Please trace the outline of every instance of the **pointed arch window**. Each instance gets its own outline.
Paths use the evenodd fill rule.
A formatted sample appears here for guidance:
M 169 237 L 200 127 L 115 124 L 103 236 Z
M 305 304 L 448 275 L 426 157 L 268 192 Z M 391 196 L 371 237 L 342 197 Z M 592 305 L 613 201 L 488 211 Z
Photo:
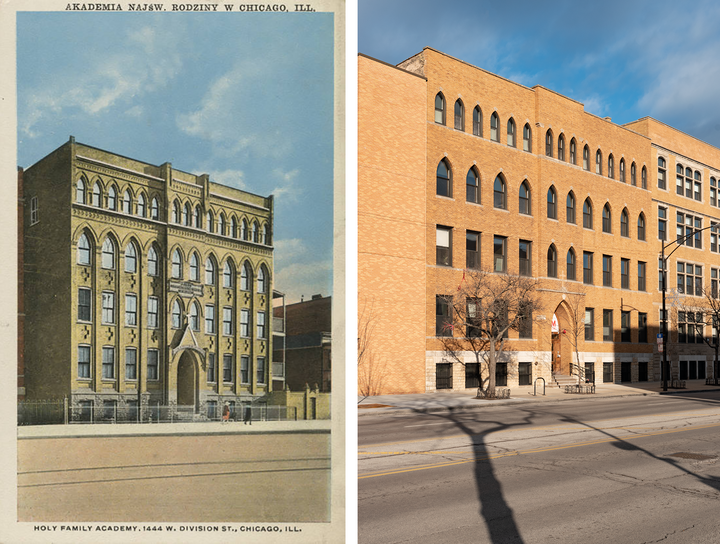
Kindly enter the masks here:
M 205 265 L 205 284 L 210 285 L 215 285 L 215 265 L 214 261 L 211 257 L 207 257 Z
M 601 175 L 602 173 L 602 154 L 600 150 L 596 150 L 596 156 L 595 160 L 596 162 L 595 169 L 595 173 Z
M 574 138 L 573 138 L 570 143 L 570 163 L 574 165 L 578 164 L 577 163 L 576 142 Z
M 551 244 L 548 249 L 547 256 L 547 276 L 553 278 L 557 278 L 557 253 L 554 245 Z
M 117 210 L 117 193 L 115 188 L 112 184 L 108 189 L 108 196 L 107 201 L 108 209 L 115 211 Z
M 583 205 L 583 227 L 585 228 L 592 229 L 593 227 L 592 206 L 589 200 L 590 199 L 586 199 Z
M 527 152 L 532 152 L 532 135 L 530 126 L 527 122 L 523 128 L 523 150 Z
M 510 118 L 507 123 L 507 145 L 512 147 L 516 147 L 516 143 L 515 124 L 514 119 Z
M 183 206 L 182 213 L 182 224 L 186 226 L 190 226 L 191 224 L 191 208 L 189 203 L 187 203 Z
M 257 293 L 267 293 L 267 273 L 263 264 L 258 270 L 257 283 Z
M 566 199 L 566 219 L 567 223 L 576 224 L 575 205 L 575 198 L 573 193 L 569 192 Z
M 637 231 L 638 240 L 644 241 L 646 240 L 645 235 L 645 219 L 643 214 L 642 213 L 638 216 Z
M 148 251 L 148 275 L 153 276 L 157 276 L 159 272 L 159 268 L 158 255 L 156 250 L 154 246 L 151 246 Z
M 127 214 L 131 214 L 131 196 L 129 190 L 126 190 L 123 197 L 123 209 L 122 211 Z
M 78 264 L 85 265 L 91 265 L 91 247 L 88 238 L 85 233 L 82 233 L 78 241 L 77 260 Z
M 191 256 L 189 264 L 190 270 L 190 281 L 200 281 L 199 260 L 197 253 L 193 252 Z
M 188 324 L 190 328 L 194 331 L 199 331 L 199 310 L 198 306 L 196 302 L 192 302 L 189 309 L 188 318 Z
M 241 276 L 240 289 L 244 291 L 250 291 L 250 281 L 252 277 L 252 272 L 249 263 L 245 262 L 241 269 Z
M 568 280 L 575 281 L 576 279 L 576 268 L 575 264 L 576 262 L 574 250 L 572 248 L 568 250 L 566 260 L 566 276 Z
M 661 157 L 658 157 L 658 188 L 665 190 L 666 188 L 667 171 L 666 168 L 667 168 L 665 159 Z
M 491 116 L 490 123 L 491 132 L 490 136 L 492 141 L 499 142 L 500 138 L 499 133 L 499 118 L 497 113 L 493 112 Z
M 446 160 L 442 159 L 438 165 L 436 175 L 436 194 L 440 196 L 451 197 L 452 195 L 452 172 Z
M 527 182 L 524 181 L 521 185 L 519 191 L 519 213 L 527 215 L 531 215 L 531 199 L 530 201 L 531 194 Z
M 636 166 L 635 162 L 632 162 L 630 172 L 631 183 L 632 187 L 637 185 L 636 174 Z
M 175 249 L 172 255 L 171 260 L 171 277 L 174 279 L 182 279 L 182 257 L 180 253 L 179 249 Z
M 629 237 L 629 216 L 626 208 L 621 212 L 620 225 L 621 229 L 620 232 L 621 236 L 625 237 Z
M 221 213 L 218 220 L 218 233 L 223 237 L 226 233 L 226 224 L 225 217 L 223 213 Z
M 264 245 L 268 244 L 267 229 L 267 225 L 263 224 L 260 229 L 260 235 L 259 242 Z
M 247 221 L 243 218 L 241 222 L 240 238 L 243 240 L 247 240 L 247 234 L 248 230 Z
M 223 288 L 232 288 L 233 286 L 234 268 L 230 262 L 231 261 L 226 261 L 224 266 L 223 273 Z
M 251 241 L 257 243 L 258 241 L 258 227 L 256 221 L 252 221 L 250 228 L 250 233 Z
M 494 183 L 494 207 L 500 209 L 506 209 L 506 185 L 503 179 L 499 176 L 497 176 Z
M 626 182 L 625 169 L 625 162 L 624 158 L 621 158 L 619 165 L 619 181 L 624 183 Z
M 237 220 L 234 216 L 231 218 L 230 225 L 230 236 L 233 238 L 237 238 Z
M 174 300 L 172 307 L 171 314 L 172 328 L 179 329 L 181 325 L 181 315 L 182 311 L 181 306 L 178 300 Z
M 157 199 L 158 198 L 153 197 L 151 205 L 151 219 L 155 220 L 159 220 L 159 205 Z
M 466 198 L 467 202 L 480 203 L 479 176 L 477 172 L 474 167 L 469 169 L 466 178 Z
M 102 249 L 102 259 L 101 257 L 102 268 L 111 269 L 115 269 L 115 247 L 113 243 L 109 237 L 103 242 Z
M 557 197 L 555 189 L 551 186 L 548 190 L 547 195 L 547 217 L 551 219 L 557 219 Z
M 645 166 L 643 166 L 641 173 L 641 187 L 644 189 L 648 188 L 647 187 L 647 171 Z
M 482 112 L 478 105 L 473 109 L 473 135 L 478 136 L 482 136 Z
M 144 194 L 140 193 L 138 197 L 137 206 L 137 215 L 140 217 L 144 218 L 146 214 L 146 202 Z
M 586 145 L 583 149 L 583 169 L 587 171 L 589 171 L 590 170 L 589 165 L 589 147 Z
M 545 144 L 545 152 L 546 156 L 551 157 L 553 157 L 553 136 L 552 132 L 549 128 L 546 133 Z
M 99 182 L 95 182 L 93 186 L 92 205 L 97 207 L 101 207 L 101 201 L 102 193 L 101 188 Z
M 178 201 L 174 201 L 172 211 L 172 222 L 176 224 L 180 224 L 180 217 L 181 213 L 180 209 L 180 205 Z
M 134 245 L 132 242 L 127 245 L 125 252 L 125 272 L 132 273 L 137 273 L 137 253 Z
M 610 154 L 608 158 L 608 177 L 612 179 L 614 179 L 614 158 L 612 154 Z
M 565 139 L 563 135 L 561 134 L 558 139 L 558 156 L 557 158 L 562 161 L 565 161 Z
M 445 101 L 444 97 L 442 93 L 438 93 L 435 98 L 435 112 L 434 117 L 435 123 L 445 125 Z
M 211 211 L 208 211 L 206 215 L 206 230 L 211 233 L 215 232 L 214 231 L 214 219 L 213 215 Z
M 193 226 L 198 229 L 202 228 L 202 215 L 201 210 L 199 205 L 198 205 L 194 208 L 193 217 Z
M 78 179 L 76 187 L 76 202 L 84 204 L 85 202 L 86 186 L 84 180 L 82 179 Z
M 611 213 L 608 203 L 603 207 L 602 214 L 602 231 L 606 233 L 611 233 Z
M 461 100 L 459 99 L 455 102 L 454 111 L 454 128 L 457 130 L 464 131 L 464 106 Z

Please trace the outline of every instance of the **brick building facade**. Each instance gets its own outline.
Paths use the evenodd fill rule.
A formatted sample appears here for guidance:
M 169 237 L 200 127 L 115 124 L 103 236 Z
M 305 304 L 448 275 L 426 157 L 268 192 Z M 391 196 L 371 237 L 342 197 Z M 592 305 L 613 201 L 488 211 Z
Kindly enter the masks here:
M 526 87 L 428 48 L 395 67 L 364 56 L 359 57 L 358 216 L 359 330 L 369 330 L 370 355 L 359 367 L 359 386 L 374 393 L 406 393 L 475 386 L 469 365 L 449 362 L 442 343 L 442 296 L 456 292 L 466 269 L 476 268 L 540 279 L 543 309 L 534 316 L 531 332 L 510 332 L 509 346 L 500 362 L 498 380 L 511 388 L 532 383 L 539 376 L 550 382 L 553 371 L 617 383 L 660 380 L 660 357 L 655 340 L 660 326 L 659 253 L 670 231 L 692 233 L 720 221 L 718 185 L 720 178 L 720 150 L 648 117 L 622 126 L 585 112 L 582 104 L 540 86 Z M 668 284 L 680 294 L 672 300 L 693 300 L 687 287 L 717 279 L 720 260 L 716 233 L 706 230 L 696 233 L 668 260 Z M 669 354 L 675 374 L 684 380 L 712 375 L 712 352 L 693 335 L 676 332 L 677 317 L 671 319 Z M 580 296 L 585 322 L 577 361 L 569 337 L 571 306 Z M 558 322 L 557 332 L 552 331 L 553 316 Z

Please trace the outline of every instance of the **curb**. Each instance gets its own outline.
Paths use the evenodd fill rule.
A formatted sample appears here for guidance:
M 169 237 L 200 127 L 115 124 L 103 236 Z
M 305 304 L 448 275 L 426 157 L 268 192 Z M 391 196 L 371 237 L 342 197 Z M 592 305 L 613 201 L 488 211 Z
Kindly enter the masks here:
M 113 433 L 103 432 L 88 434 L 36 434 L 23 436 L 18 432 L 17 440 L 48 439 L 85 438 L 126 438 L 149 437 L 176 437 L 199 436 L 257 435 L 280 434 L 330 434 L 330 429 L 299 429 L 297 430 L 270 430 L 248 431 L 190 431 L 168 432 L 141 433 L 135 432 L 125 432 Z

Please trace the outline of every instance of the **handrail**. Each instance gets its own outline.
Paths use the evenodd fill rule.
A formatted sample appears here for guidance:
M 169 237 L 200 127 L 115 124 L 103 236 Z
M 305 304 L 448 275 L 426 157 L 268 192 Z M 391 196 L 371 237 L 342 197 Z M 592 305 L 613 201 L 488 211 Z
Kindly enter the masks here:
M 543 381 L 543 391 L 542 395 L 545 396 L 545 389 L 546 385 L 545 380 L 543 377 L 538 377 L 534 382 L 534 388 L 533 395 L 536 396 L 536 389 L 538 379 Z

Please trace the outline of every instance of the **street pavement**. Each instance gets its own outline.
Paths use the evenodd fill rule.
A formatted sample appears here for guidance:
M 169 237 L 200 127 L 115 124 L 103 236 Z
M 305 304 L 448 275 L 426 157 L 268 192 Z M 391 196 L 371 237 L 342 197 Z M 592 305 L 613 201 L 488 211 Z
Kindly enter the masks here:
M 456 390 L 417 394 L 405 394 L 358 397 L 358 417 L 396 411 L 430 412 L 473 410 L 498 406 L 574 401 L 582 399 L 681 394 L 720 391 L 720 386 L 706 385 L 704 380 L 686 380 L 686 388 L 662 390 L 662 382 L 640 382 L 629 384 L 602 383 L 595 386 L 595 393 L 589 394 L 565 393 L 563 388 L 548 384 L 543 392 L 541 384 L 536 388 L 529 386 L 511 388 L 511 399 L 488 400 L 476 398 L 476 389 Z

